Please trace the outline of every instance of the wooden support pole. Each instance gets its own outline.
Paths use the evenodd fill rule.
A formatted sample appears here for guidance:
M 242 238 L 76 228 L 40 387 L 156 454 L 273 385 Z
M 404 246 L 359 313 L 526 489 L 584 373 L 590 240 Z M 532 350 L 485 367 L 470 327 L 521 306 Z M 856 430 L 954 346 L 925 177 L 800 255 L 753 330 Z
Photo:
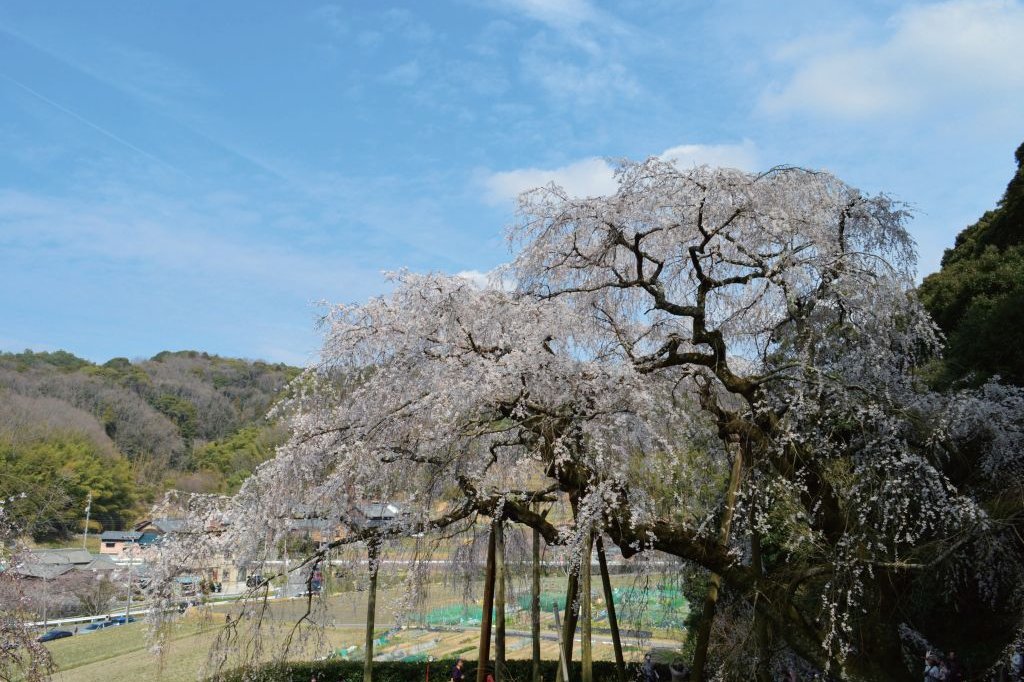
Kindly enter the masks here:
M 374 645 L 374 630 L 377 580 L 379 565 L 379 556 L 380 544 L 378 540 L 372 539 L 367 541 L 369 580 L 366 622 L 365 643 L 364 650 L 365 654 L 363 682 L 372 682 L 373 651 Z
M 484 593 L 482 613 L 480 638 L 478 654 L 477 682 L 485 682 L 486 674 L 486 668 L 490 660 L 492 613 L 494 605 L 495 571 L 495 545 L 496 541 L 494 529 L 492 524 L 489 538 L 485 572 Z
M 507 677 L 505 667 L 506 640 L 505 635 L 506 629 L 505 616 L 506 594 L 506 578 L 504 531 L 503 519 L 499 518 L 494 521 L 493 530 L 495 543 L 495 682 L 503 682 Z
M 593 682 L 592 618 L 592 601 L 591 597 L 592 589 L 591 560 L 593 537 L 593 531 L 588 535 L 581 561 L 580 569 L 582 576 L 581 615 L 582 626 L 581 663 L 581 682 Z
M 561 629 L 561 644 L 563 651 L 563 657 L 567 667 L 571 664 L 573 647 L 577 621 L 578 612 L 575 607 L 579 589 L 578 581 L 579 576 L 575 573 L 570 573 L 567 586 L 565 610 L 565 617 Z M 568 678 L 564 677 L 560 668 L 556 676 L 556 682 L 568 682 Z
M 559 612 L 557 604 L 553 604 L 552 610 L 554 616 L 555 628 L 558 635 L 558 641 L 559 659 L 560 665 L 556 674 L 556 680 L 569 680 L 567 664 L 564 654 L 565 648 L 563 638 L 562 622 L 560 620 Z
M 620 635 L 615 607 L 614 598 L 602 536 L 598 534 L 596 540 L 596 547 L 601 575 L 603 590 L 611 633 L 616 664 L 616 673 L 618 682 L 625 682 L 625 667 Z
M 533 531 L 532 554 L 531 616 L 532 654 L 532 682 L 541 682 L 540 658 L 541 654 L 540 637 L 540 531 L 535 527 Z

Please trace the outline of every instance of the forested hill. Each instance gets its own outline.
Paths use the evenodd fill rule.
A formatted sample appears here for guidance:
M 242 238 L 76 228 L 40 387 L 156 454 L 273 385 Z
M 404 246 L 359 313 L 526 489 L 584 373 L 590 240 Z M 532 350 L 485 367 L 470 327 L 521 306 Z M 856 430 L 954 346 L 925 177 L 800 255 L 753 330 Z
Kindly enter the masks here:
M 1024 269 L 1024 143 L 1015 152 L 1017 169 L 997 207 L 987 212 L 974 224 L 965 229 L 957 236 L 955 246 L 945 252 L 940 271 L 926 277 L 919 290 L 923 302 L 947 338 L 947 350 L 939 368 L 937 383 L 942 386 L 958 383 L 977 384 L 997 374 L 1006 382 L 1024 386 Z
M 300 370 L 286 365 L 219 357 L 196 351 L 163 352 L 147 360 L 113 359 L 99 366 L 65 351 L 0 353 L 0 470 L 0 496 L 25 495 L 18 503 L 37 511 L 37 537 L 79 532 L 87 495 L 93 493 L 92 517 L 106 529 L 124 527 L 158 494 L 171 487 L 210 492 L 234 489 L 255 466 L 270 455 L 283 434 L 264 419 L 269 407 Z

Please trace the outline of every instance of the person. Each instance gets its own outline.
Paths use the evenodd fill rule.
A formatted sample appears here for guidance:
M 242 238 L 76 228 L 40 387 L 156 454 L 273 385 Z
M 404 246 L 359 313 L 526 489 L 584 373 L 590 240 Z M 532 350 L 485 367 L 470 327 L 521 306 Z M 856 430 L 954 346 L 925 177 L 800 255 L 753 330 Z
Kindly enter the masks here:
M 965 678 L 964 672 L 959 660 L 956 655 L 955 651 L 950 651 L 947 656 L 945 667 L 946 673 L 944 678 L 945 682 L 963 682 Z
M 938 658 L 935 654 L 930 651 L 925 655 L 924 682 L 939 682 L 942 680 L 941 671 Z
M 647 653 L 644 657 L 644 662 L 642 668 L 642 678 L 644 682 L 655 682 L 660 678 L 653 662 L 651 654 Z
M 462 682 L 465 680 L 463 671 L 464 661 L 461 657 L 456 662 L 452 669 L 451 674 L 451 678 L 452 682 Z
M 1011 680 L 1018 681 L 1024 680 L 1024 648 L 1018 644 L 1015 648 L 1011 658 Z

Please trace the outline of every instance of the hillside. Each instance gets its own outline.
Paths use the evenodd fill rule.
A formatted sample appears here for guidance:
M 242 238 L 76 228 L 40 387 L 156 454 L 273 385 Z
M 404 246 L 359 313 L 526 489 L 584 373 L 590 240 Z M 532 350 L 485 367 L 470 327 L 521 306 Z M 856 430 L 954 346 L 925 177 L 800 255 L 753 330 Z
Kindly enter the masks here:
M 947 338 L 946 355 L 939 364 L 936 384 L 946 386 L 959 382 L 978 384 L 995 375 L 1010 383 L 1024 386 L 1024 355 L 1020 350 L 1024 342 L 1024 143 L 1014 153 L 1018 167 L 997 207 L 987 212 L 974 224 L 963 230 L 957 237 L 954 247 L 945 251 L 940 271 L 925 278 L 920 288 L 920 298 Z
M 147 360 L 112 359 L 100 366 L 63 351 L 50 353 L 0 353 L 0 464 L 6 474 L 0 482 L 0 497 L 19 496 L 18 503 L 40 521 L 33 533 L 43 539 L 79 531 L 88 494 L 93 496 L 92 516 L 104 529 L 123 527 L 163 490 L 173 487 L 206 492 L 226 492 L 236 488 L 254 467 L 269 456 L 283 436 L 280 429 L 264 419 L 269 408 L 300 370 L 286 365 L 219 357 L 195 351 L 163 352 Z

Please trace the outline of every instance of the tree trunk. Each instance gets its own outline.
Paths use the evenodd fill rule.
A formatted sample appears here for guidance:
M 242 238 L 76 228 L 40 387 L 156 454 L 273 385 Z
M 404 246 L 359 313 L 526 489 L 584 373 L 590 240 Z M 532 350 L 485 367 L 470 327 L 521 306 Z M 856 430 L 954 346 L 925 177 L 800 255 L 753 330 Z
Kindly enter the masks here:
M 531 678 L 532 682 L 541 682 L 540 658 L 541 654 L 540 637 L 540 531 L 534 527 L 533 531 L 532 554 L 531 616 L 532 654 L 533 665 Z
M 759 682 L 771 682 L 771 674 L 769 669 L 770 655 L 770 642 L 769 621 L 759 610 L 756 606 L 756 600 L 761 599 L 763 595 L 755 592 L 754 597 L 755 601 L 753 613 L 753 626 L 755 637 L 755 666 L 754 671 L 755 679 Z M 752 531 L 751 540 L 751 566 L 758 576 L 763 574 L 762 560 L 759 535 L 753 525 L 754 511 L 751 505 L 750 515 Z
M 496 589 L 495 606 L 495 682 L 502 682 L 507 677 L 505 669 L 505 623 L 506 581 L 504 527 L 503 521 L 499 518 L 494 521 L 493 530 L 495 541 L 495 585 Z
M 490 652 L 492 613 L 494 602 L 495 574 L 495 556 L 496 540 L 493 523 L 492 525 L 489 538 L 486 563 L 480 639 L 478 653 L 477 682 L 485 682 L 486 674 L 486 668 L 490 660 Z
M 581 682 L 593 682 L 592 626 L 592 602 L 591 595 L 592 591 L 591 560 L 593 531 L 588 536 L 580 567 L 582 575 L 581 616 L 582 623 Z
M 691 679 L 695 682 L 702 682 L 705 678 L 705 670 L 711 629 L 715 615 L 721 582 L 721 577 L 712 571 L 709 578 L 708 587 L 703 606 L 701 619 L 698 628 Z M 720 524 L 718 541 L 721 546 L 727 546 L 729 538 L 735 505 L 735 499 L 743 469 L 743 458 L 741 452 L 736 452 L 734 458 L 725 498 L 725 506 Z
M 611 632 L 616 663 L 617 682 L 625 682 L 625 668 L 617 617 L 615 609 L 614 597 L 609 574 L 602 536 L 598 534 L 596 540 L 596 546 L 600 569 L 609 625 Z
M 379 554 L 380 546 L 378 541 L 370 539 L 367 543 L 369 579 L 367 611 L 366 620 L 364 673 L 363 678 L 364 682 L 372 682 L 373 651 L 374 643 L 374 628 L 377 581 L 379 566 Z
M 567 584 L 567 590 L 565 608 L 565 616 L 562 629 L 563 653 L 566 671 L 571 667 L 572 654 L 579 611 L 576 602 L 579 591 L 579 573 L 570 572 Z M 569 500 L 574 519 L 577 519 L 578 503 L 578 493 L 569 493 Z M 556 675 L 556 682 L 568 682 L 568 678 L 564 678 L 560 668 Z

